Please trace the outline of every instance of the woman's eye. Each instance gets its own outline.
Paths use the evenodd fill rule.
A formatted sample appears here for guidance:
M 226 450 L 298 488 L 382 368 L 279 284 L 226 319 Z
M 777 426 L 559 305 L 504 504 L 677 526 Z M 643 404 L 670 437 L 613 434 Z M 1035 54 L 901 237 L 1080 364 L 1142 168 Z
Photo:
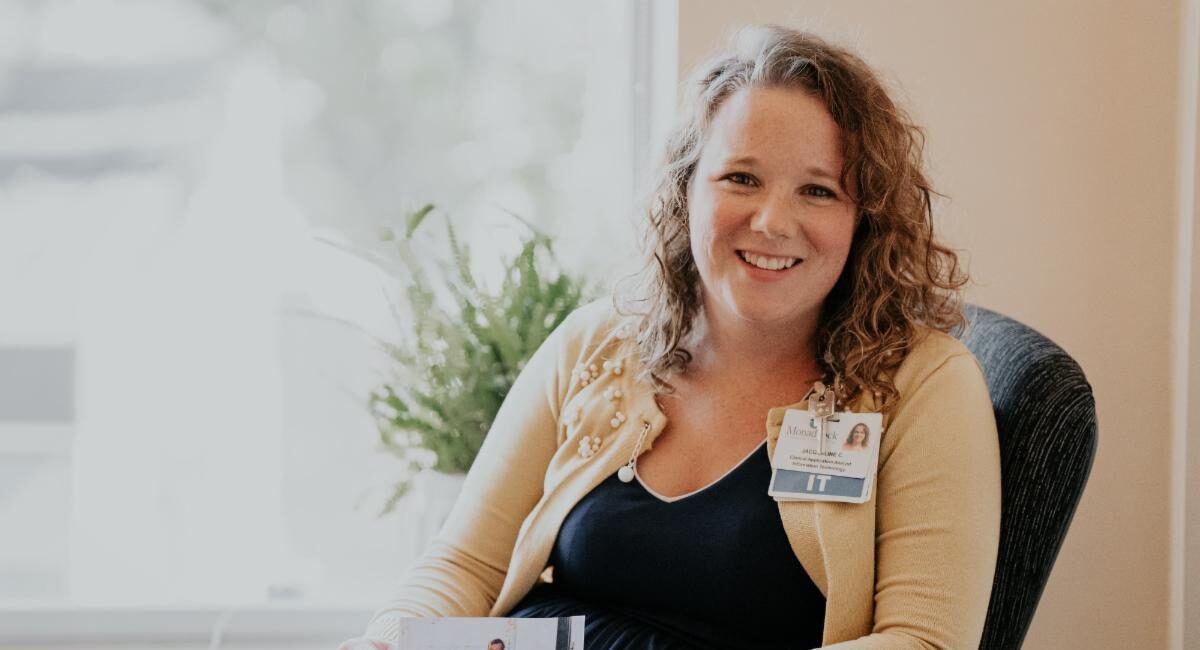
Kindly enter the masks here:
M 747 174 L 739 172 L 728 174 L 724 177 L 724 180 L 728 180 L 738 185 L 750 185 L 754 183 L 754 179 Z
M 827 188 L 820 186 L 814 186 L 807 186 L 804 191 L 810 195 L 822 198 L 836 198 L 836 194 Z

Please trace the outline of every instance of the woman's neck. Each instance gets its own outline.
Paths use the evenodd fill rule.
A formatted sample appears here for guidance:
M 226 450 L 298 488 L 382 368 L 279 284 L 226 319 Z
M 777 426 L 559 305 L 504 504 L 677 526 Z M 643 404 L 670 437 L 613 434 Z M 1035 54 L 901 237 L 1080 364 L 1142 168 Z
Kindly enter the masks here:
M 765 324 L 748 322 L 735 317 L 714 315 L 701 308 L 691 333 L 687 347 L 693 357 L 689 367 L 704 373 L 715 371 L 733 380 L 756 377 L 770 377 L 790 382 L 811 382 L 820 376 L 815 344 L 817 325 L 816 317 L 799 322 Z

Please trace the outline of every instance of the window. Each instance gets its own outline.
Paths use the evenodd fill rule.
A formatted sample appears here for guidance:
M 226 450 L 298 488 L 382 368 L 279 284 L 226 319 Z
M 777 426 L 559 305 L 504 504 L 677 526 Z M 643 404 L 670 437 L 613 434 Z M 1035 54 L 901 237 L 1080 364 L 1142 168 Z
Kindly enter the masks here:
M 0 6 L 0 159 L 0 395 L 0 418 L 0 641 L 10 631 L 3 612 L 55 616 L 79 606 L 219 611 L 232 607 L 373 608 L 420 549 L 403 516 L 376 517 L 397 470 L 379 449 L 363 402 L 383 360 L 362 330 L 390 337 L 396 330 L 374 268 L 322 240 L 359 248 L 376 245 L 378 228 L 417 204 L 433 202 L 455 219 L 487 269 L 517 241 L 508 209 L 553 232 L 566 265 L 604 280 L 630 270 L 628 256 L 612 254 L 634 246 L 635 204 L 647 187 L 652 140 L 660 133 L 675 74 L 653 24 L 672 25 L 671 5 L 640 0 L 606 3 L 498 0 L 247 3 L 231 0 L 54 1 Z

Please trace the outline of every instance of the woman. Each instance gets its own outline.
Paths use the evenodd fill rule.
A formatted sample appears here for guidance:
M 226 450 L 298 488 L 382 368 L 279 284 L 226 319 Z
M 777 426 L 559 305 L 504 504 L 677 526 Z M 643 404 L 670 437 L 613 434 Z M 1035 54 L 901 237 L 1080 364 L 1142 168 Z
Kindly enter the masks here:
M 847 436 L 842 447 L 845 450 L 855 450 L 860 451 L 869 449 L 869 431 L 866 423 L 856 423 Z
M 933 238 L 920 132 L 892 102 L 872 71 L 854 55 L 807 33 L 774 27 L 749 30 L 731 52 L 700 68 L 688 89 L 688 108 L 669 142 L 667 160 L 650 216 L 651 249 L 644 282 L 619 309 L 597 302 L 574 313 L 533 357 L 505 400 L 449 521 L 394 600 L 371 620 L 367 638 L 392 639 L 402 616 L 531 616 L 586 614 L 588 648 L 803 648 L 825 645 L 845 650 L 977 647 L 989 596 L 999 527 L 999 460 L 991 406 L 978 364 L 949 331 L 962 324 L 957 293 L 964 281 L 953 253 Z M 803 409 L 816 382 L 838 386 L 838 410 L 884 413 L 878 464 L 868 502 L 776 501 L 767 495 L 771 456 L 787 409 Z

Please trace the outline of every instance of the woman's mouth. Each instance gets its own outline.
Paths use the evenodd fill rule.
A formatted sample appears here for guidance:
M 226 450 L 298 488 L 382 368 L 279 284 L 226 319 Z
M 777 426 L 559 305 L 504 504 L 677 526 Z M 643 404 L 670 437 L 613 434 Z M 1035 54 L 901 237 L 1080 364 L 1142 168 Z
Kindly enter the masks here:
M 778 257 L 762 255 L 741 250 L 737 250 L 738 257 L 748 264 L 757 268 L 770 271 L 783 271 L 788 269 L 795 265 L 802 260 L 792 257 Z

